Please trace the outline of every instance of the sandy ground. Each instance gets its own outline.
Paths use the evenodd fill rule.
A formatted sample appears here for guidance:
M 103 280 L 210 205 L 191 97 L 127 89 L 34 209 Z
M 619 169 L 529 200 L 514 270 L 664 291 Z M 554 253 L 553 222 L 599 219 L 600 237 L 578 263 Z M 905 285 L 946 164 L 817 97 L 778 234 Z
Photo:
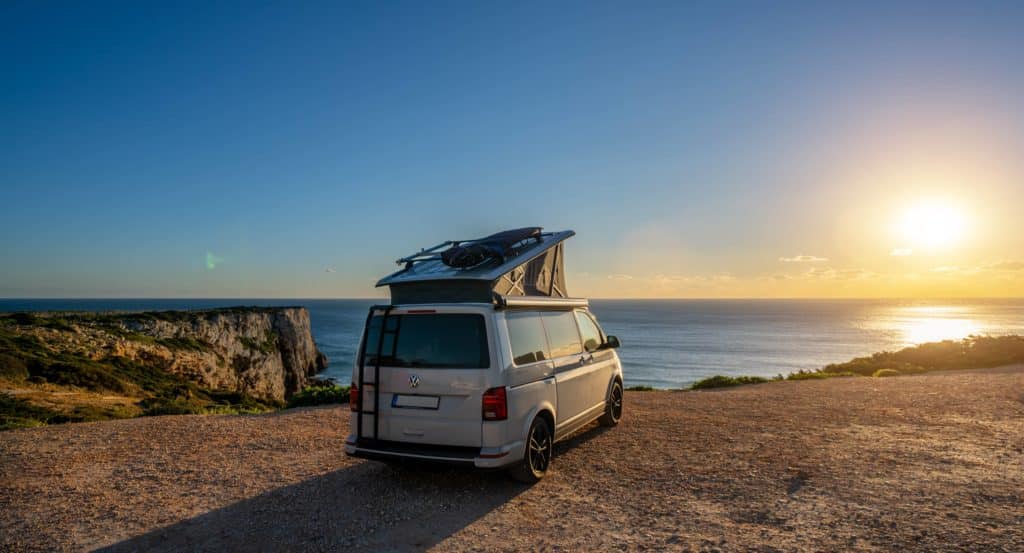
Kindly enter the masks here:
M 687 551 L 1024 551 L 1024 366 L 884 379 L 859 378 L 773 383 L 722 391 L 627 393 L 625 419 L 615 430 L 592 427 L 559 446 L 552 473 L 533 488 L 509 481 L 501 474 L 448 469 L 400 468 L 345 457 L 341 450 L 349 413 L 342 407 L 311 408 L 259 416 L 183 416 L 146 418 L 20 430 L 0 433 L 0 551 L 133 550 L 556 551 L 676 550 Z

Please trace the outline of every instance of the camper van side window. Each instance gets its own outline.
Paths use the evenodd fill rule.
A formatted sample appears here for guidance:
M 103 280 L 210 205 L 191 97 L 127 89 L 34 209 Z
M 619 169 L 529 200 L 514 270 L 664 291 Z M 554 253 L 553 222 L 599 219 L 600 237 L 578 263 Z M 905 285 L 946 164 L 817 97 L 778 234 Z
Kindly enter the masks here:
M 548 359 L 548 346 L 539 315 L 534 312 L 511 312 L 506 314 L 506 320 L 513 357 L 514 365 L 522 365 Z
M 580 353 L 583 351 L 574 313 L 570 311 L 559 311 L 555 312 L 542 312 L 541 317 L 548 339 L 552 358 Z
M 584 349 L 588 352 L 593 352 L 598 350 L 603 342 L 601 332 L 591 317 L 583 312 L 577 310 L 576 315 L 583 340 Z

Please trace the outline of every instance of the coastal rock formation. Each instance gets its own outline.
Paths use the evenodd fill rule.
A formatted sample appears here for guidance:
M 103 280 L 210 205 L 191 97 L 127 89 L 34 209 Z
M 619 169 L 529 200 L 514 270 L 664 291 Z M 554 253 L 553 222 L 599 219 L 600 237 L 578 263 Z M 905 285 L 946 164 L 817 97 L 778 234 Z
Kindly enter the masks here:
M 85 313 L 14 314 L 1 317 L 0 356 L 13 362 L 24 374 L 5 370 L 2 381 L 28 386 L 74 386 L 77 390 L 104 391 L 137 398 L 162 397 L 188 402 L 204 391 L 234 393 L 265 401 L 282 402 L 309 384 L 313 376 L 328 366 L 326 356 L 318 350 L 311 333 L 309 313 L 304 307 L 240 307 L 208 310 L 89 314 Z
M 327 357 L 318 350 L 312 336 L 308 310 L 302 307 L 279 308 L 241 308 L 175 313 L 171 316 L 126 316 L 120 323 L 126 330 L 172 343 L 188 344 L 192 340 L 199 342 L 197 347 L 170 349 L 167 370 L 181 375 L 205 388 L 235 391 L 258 398 L 282 400 L 306 386 L 314 375 L 326 368 Z

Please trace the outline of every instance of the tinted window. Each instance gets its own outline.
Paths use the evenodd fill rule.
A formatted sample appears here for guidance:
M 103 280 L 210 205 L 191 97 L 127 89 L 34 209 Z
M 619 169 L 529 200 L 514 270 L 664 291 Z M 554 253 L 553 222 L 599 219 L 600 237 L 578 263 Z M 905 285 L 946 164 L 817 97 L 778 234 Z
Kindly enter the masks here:
M 388 316 L 388 331 L 397 331 L 397 335 L 385 332 L 380 365 L 396 367 L 435 368 L 485 368 L 489 366 L 486 329 L 483 316 L 475 314 L 418 314 Z M 376 316 L 371 319 L 364 348 L 366 366 L 375 365 L 382 316 Z
M 547 334 L 551 358 L 583 352 L 573 312 L 566 311 L 564 312 L 542 312 L 541 317 Z
M 593 352 L 600 348 L 603 340 L 600 330 L 591 317 L 585 313 L 576 311 L 576 315 L 579 326 L 580 332 L 582 336 L 584 349 L 588 352 Z
M 515 312 L 506 314 L 506 318 L 513 357 L 514 364 L 521 365 L 549 358 L 547 341 L 540 317 L 536 312 Z

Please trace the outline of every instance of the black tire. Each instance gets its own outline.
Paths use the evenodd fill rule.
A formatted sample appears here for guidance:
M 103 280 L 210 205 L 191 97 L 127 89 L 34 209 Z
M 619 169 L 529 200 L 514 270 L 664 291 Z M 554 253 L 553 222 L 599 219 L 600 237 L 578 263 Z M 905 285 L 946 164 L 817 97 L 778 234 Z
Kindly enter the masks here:
M 616 426 L 621 418 L 622 414 L 623 400 L 623 390 L 621 382 L 615 380 L 612 385 L 606 404 L 606 408 L 604 414 L 600 417 L 599 422 L 602 426 L 611 427 Z
M 554 438 L 553 431 L 545 418 L 538 416 L 534 420 L 528 433 L 523 460 L 510 470 L 510 475 L 518 481 L 530 484 L 534 484 L 543 478 L 550 466 L 554 452 Z

